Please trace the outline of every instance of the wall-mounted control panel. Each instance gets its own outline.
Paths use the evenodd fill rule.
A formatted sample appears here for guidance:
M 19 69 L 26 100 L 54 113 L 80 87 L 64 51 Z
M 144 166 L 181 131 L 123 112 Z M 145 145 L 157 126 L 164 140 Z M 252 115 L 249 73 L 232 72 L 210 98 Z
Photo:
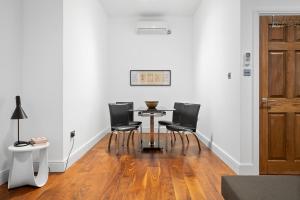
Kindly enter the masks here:
M 244 67 L 250 67 L 251 66 L 252 54 L 250 51 L 246 51 L 244 54 Z
M 243 76 L 248 77 L 252 76 L 252 52 L 250 51 L 245 51 L 243 55 Z
M 252 75 L 251 71 L 252 70 L 248 68 L 247 70 L 246 67 L 243 71 L 243 76 L 251 76 Z

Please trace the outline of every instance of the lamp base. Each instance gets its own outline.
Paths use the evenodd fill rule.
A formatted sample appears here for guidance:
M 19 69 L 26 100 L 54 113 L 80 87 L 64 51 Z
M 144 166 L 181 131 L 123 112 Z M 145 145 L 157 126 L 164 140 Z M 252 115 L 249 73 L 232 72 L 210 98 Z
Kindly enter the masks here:
M 24 141 L 16 141 L 14 144 L 15 147 L 22 147 L 27 146 L 31 143 Z

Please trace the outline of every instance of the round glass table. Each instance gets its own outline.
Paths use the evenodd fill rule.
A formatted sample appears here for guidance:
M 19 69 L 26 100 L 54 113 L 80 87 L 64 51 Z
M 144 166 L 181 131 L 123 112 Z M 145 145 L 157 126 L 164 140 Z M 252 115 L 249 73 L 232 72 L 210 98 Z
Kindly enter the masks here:
M 162 145 L 160 145 L 160 137 L 159 133 L 157 138 L 158 138 L 157 142 L 155 142 L 154 122 L 154 118 L 156 117 L 160 117 L 165 116 L 167 111 L 171 112 L 175 110 L 173 109 L 166 109 L 161 107 L 157 107 L 159 108 L 153 109 L 142 108 L 135 110 L 132 111 L 137 112 L 138 112 L 138 115 L 142 117 L 149 117 L 150 121 L 150 127 L 149 138 L 148 140 L 141 138 L 142 140 L 142 149 L 143 151 L 152 150 L 162 150 Z

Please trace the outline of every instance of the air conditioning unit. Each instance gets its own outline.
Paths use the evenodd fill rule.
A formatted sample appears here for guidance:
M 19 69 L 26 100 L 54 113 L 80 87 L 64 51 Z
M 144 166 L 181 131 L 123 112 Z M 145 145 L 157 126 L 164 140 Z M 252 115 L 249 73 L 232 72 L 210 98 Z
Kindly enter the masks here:
M 154 34 L 163 35 L 167 35 L 171 34 L 171 31 L 166 22 L 162 21 L 139 21 L 137 25 L 137 29 L 136 30 L 137 34 Z

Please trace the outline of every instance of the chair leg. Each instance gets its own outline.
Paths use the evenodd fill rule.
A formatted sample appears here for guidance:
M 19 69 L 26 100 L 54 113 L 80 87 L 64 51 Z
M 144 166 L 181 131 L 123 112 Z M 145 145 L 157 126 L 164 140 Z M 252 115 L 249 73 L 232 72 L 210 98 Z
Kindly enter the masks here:
M 140 150 L 142 150 L 142 133 L 139 134 L 139 139 L 138 139 L 140 147 Z
M 185 134 L 188 144 L 189 144 L 189 139 L 187 134 Z
M 174 143 L 176 142 L 176 136 L 174 132 L 173 131 Z
M 171 131 L 170 133 L 171 143 L 171 147 L 174 146 L 173 138 L 174 132 L 175 131 Z
M 170 148 L 171 146 L 171 151 L 173 151 L 173 148 L 175 145 L 173 138 L 173 133 L 171 130 L 169 135 L 170 137 L 171 143 Z
M 110 133 L 110 134 L 108 146 L 108 151 L 110 151 L 111 141 L 113 134 L 113 132 Z
M 158 146 L 160 149 L 160 133 L 158 131 Z
M 134 138 L 135 130 L 132 131 L 132 136 L 131 136 L 133 147 L 134 145 Z
M 126 132 L 123 132 L 122 143 L 122 147 L 124 147 L 125 143 Z
M 165 135 L 165 146 L 166 152 L 168 152 L 168 129 Z
M 115 145 L 117 149 L 116 152 L 117 155 L 119 155 L 119 135 L 118 137 L 119 133 L 118 131 L 115 137 L 115 139 L 116 145 Z
M 198 143 L 199 153 L 201 152 L 201 148 L 199 139 L 198 138 L 195 133 L 192 133 L 196 139 L 197 143 Z
M 129 145 L 130 137 L 132 133 L 132 131 L 130 131 L 127 138 L 127 148 L 129 148 Z
M 143 133 L 141 131 L 140 136 L 140 147 L 142 151 L 143 145 Z
M 117 141 L 117 137 L 115 137 L 115 143 Z M 115 133 L 118 134 L 118 132 Z
M 182 135 L 179 131 L 179 133 L 182 143 L 182 152 L 184 156 L 185 154 L 185 150 L 184 152 L 185 147 L 184 140 Z
M 158 124 L 158 133 L 160 133 L 160 124 Z

